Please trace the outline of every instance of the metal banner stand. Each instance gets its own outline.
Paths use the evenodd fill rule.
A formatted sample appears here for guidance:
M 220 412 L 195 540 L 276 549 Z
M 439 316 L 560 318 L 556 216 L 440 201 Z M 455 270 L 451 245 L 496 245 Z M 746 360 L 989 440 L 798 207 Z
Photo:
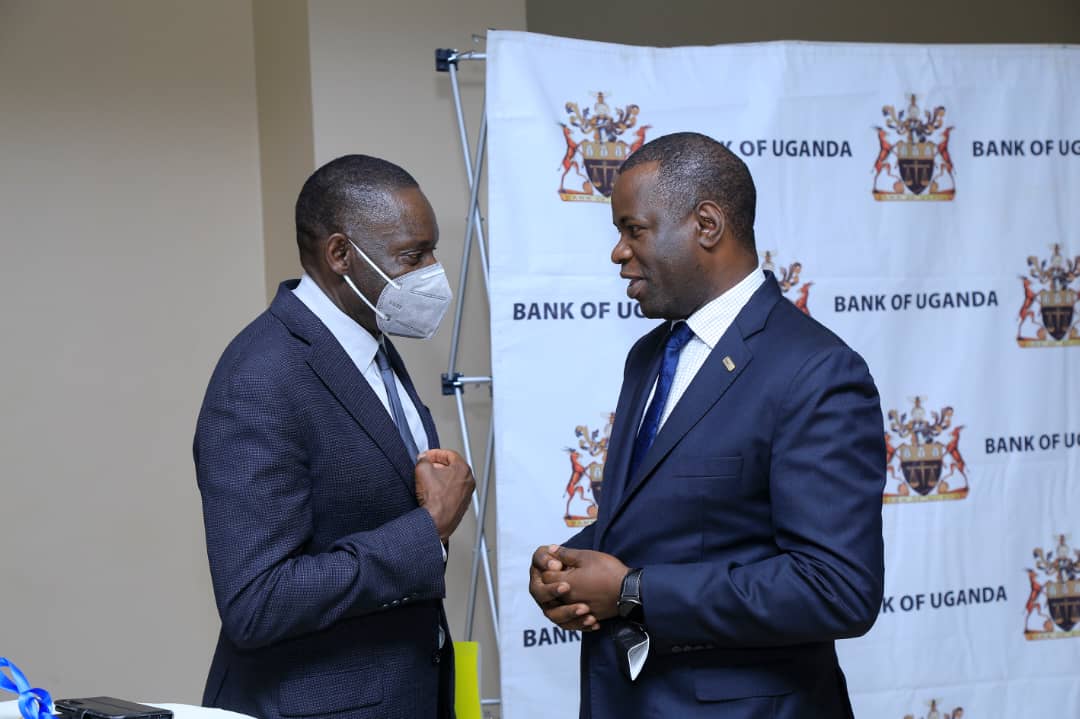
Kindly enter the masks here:
M 462 61 L 485 61 L 487 56 L 481 52 L 462 52 L 452 49 L 437 49 L 435 53 L 436 71 L 449 73 L 470 196 L 458 289 L 456 297 L 451 344 L 447 372 L 442 375 L 442 394 L 455 396 L 466 461 L 475 468 L 472 456 L 469 430 L 463 402 L 464 387 L 468 384 L 492 386 L 491 376 L 467 376 L 458 371 L 457 365 L 465 299 L 474 237 L 479 255 L 485 297 L 490 297 L 487 253 L 479 204 L 479 185 L 483 167 L 487 132 L 486 107 L 483 112 L 473 159 L 462 106 L 458 75 L 458 63 Z M 497 653 L 499 632 L 496 596 L 484 527 L 492 472 L 494 441 L 494 423 L 492 419 L 489 427 L 482 474 L 472 501 L 477 527 L 473 550 L 466 618 L 466 641 L 472 641 L 474 632 L 474 620 L 480 569 L 483 568 Z M 481 699 L 481 705 L 499 705 L 500 699 Z

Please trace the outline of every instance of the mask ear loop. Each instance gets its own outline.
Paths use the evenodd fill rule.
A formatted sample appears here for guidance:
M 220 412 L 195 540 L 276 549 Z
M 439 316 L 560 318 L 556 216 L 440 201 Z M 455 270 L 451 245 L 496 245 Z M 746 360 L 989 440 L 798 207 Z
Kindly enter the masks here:
M 378 273 L 381 278 L 396 289 L 401 289 L 400 285 L 385 274 L 359 247 L 350 237 L 349 241 L 358 254 Z
M 347 274 L 342 276 L 345 281 L 359 298 L 380 318 L 385 321 L 389 319 L 388 315 L 379 310 L 376 306 L 371 303 L 356 286 L 350 277 Z

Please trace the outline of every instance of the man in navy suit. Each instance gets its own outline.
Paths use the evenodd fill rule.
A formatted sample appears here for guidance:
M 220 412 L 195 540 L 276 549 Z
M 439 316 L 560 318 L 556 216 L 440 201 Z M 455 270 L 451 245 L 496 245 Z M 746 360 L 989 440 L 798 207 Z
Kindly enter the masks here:
M 296 204 L 296 224 L 303 278 L 282 283 L 270 307 L 239 334 L 226 349 L 211 378 L 197 424 L 193 453 L 203 502 L 208 558 L 222 626 L 202 703 L 267 719 L 318 715 L 343 719 L 452 718 L 452 648 L 443 607 L 446 543 L 465 512 L 473 489 L 472 471 L 457 453 L 439 449 L 435 427 L 387 333 L 430 338 L 451 299 L 448 284 L 434 254 L 438 233 L 433 210 L 414 179 L 400 167 L 376 158 L 351 154 L 328 163 L 307 179 Z
M 531 566 L 530 591 L 549 619 L 565 628 L 583 630 L 580 717 L 696 717 L 812 719 L 853 716 L 833 641 L 866 633 L 877 617 L 883 590 L 882 494 L 886 463 L 879 396 L 864 361 L 837 337 L 784 299 L 773 275 L 758 268 L 753 226 L 757 193 L 746 165 L 722 145 L 700 134 L 682 133 L 658 138 L 631 155 L 622 166 L 612 194 L 613 219 L 620 236 L 611 256 L 647 316 L 668 320 L 639 340 L 628 353 L 604 474 L 604 494 L 597 521 L 561 546 L 538 547 Z

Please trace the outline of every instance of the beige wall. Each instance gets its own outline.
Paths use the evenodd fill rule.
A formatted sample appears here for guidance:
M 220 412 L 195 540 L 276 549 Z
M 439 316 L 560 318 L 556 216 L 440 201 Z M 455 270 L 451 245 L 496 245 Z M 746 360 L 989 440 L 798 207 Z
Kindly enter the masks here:
M 266 297 L 268 302 L 272 299 L 281 280 L 299 276 L 300 271 L 295 234 L 294 203 L 304 181 L 315 169 L 314 142 L 312 126 L 311 83 L 307 0 L 256 0 L 253 7 L 255 36 L 256 82 L 258 101 L 259 135 L 266 270 Z
M 60 697 L 100 693 L 148 699 L 198 701 L 216 628 L 190 451 L 194 422 L 212 365 L 229 338 L 263 306 L 264 293 L 251 2 L 98 0 L 93 3 L 1 0 L 0 5 L 0 337 L 0 460 L 0 654 L 16 660 L 36 683 Z
M 782 40 L 853 42 L 943 43 L 1080 43 L 1080 3 L 1075 0 L 1032 0 L 1022 3 L 1012 0 L 946 0 L 919 6 L 861 0 L 761 0 L 739 3 L 710 0 L 627 0 L 617 3 L 582 3 L 575 0 L 527 0 L 527 23 L 529 31 L 595 40 L 654 46 L 697 45 Z

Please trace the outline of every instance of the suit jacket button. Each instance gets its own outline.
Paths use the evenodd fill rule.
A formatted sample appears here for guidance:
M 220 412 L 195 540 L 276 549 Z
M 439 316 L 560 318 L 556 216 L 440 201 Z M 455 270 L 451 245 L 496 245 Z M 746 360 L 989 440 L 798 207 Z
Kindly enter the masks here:
M 441 659 L 441 651 L 434 651 L 432 657 L 432 663 L 436 665 L 440 663 Z

